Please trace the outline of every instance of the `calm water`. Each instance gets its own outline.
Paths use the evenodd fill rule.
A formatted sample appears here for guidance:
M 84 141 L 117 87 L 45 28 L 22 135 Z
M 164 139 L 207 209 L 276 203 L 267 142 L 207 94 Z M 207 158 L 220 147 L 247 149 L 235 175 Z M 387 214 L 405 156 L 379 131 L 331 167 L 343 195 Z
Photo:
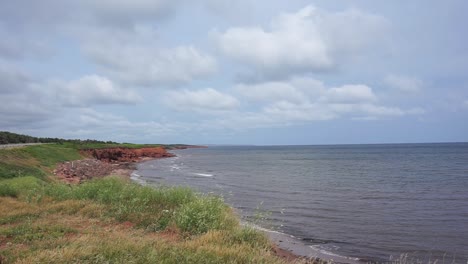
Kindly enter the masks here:
M 201 191 L 219 193 L 249 221 L 260 212 L 270 212 L 269 221 L 259 224 L 300 238 L 307 245 L 336 254 L 370 260 L 389 260 L 390 256 L 398 256 L 403 253 L 424 260 L 445 259 L 445 263 L 467 263 L 468 257 L 468 144 L 400 144 L 378 145 L 303 146 L 239 147 L 212 147 L 205 149 L 193 149 L 174 151 L 179 157 L 146 162 L 140 165 L 137 173 L 141 179 L 151 184 L 186 185 L 194 187 Z

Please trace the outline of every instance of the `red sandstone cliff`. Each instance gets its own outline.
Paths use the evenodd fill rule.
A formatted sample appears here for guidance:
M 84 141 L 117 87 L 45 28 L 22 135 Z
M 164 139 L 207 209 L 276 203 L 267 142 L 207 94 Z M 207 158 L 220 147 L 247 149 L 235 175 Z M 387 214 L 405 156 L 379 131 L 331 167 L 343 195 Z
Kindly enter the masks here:
M 149 147 L 137 149 L 123 148 L 119 147 L 117 148 L 93 149 L 84 150 L 80 151 L 85 155 L 94 157 L 95 159 L 107 162 L 135 162 L 140 160 L 143 158 L 157 158 L 174 157 L 175 155 L 168 152 L 162 147 Z

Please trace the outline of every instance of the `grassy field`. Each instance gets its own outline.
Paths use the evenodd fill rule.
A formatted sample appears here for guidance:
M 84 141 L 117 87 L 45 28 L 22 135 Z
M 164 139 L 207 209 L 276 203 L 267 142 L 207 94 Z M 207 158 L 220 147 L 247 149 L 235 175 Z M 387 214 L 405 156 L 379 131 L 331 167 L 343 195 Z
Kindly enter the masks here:
M 76 148 L 69 146 L 57 144 L 46 144 L 44 145 L 40 145 L 9 149 L 0 149 L 0 180 L 3 179 L 26 176 L 32 176 L 44 179 L 49 175 L 56 164 L 60 162 L 75 160 L 83 158 L 79 153 L 79 152 Z
M 232 210 L 219 197 L 209 196 L 197 193 L 188 188 L 166 187 L 153 188 L 140 186 L 121 178 L 111 177 L 89 181 L 79 185 L 66 185 L 53 180 L 49 174 L 56 163 L 81 158 L 77 147 L 57 144 L 36 146 L 7 150 L 0 150 L 0 263 L 284 263 L 272 253 L 272 246 L 263 233 L 241 226 Z

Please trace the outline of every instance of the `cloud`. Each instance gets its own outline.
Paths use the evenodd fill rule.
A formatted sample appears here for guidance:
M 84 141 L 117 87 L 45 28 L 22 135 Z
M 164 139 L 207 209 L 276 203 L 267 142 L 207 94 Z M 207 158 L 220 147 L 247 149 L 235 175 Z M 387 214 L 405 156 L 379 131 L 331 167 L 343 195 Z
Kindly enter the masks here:
M 389 118 L 413 114 L 423 114 L 424 110 L 419 108 L 415 108 L 404 110 L 397 107 L 386 106 L 381 104 L 379 99 L 371 87 L 361 84 L 348 84 L 337 87 L 326 87 L 323 82 L 310 78 L 301 78 L 295 77 L 288 81 L 282 81 L 268 82 L 256 84 L 240 84 L 235 86 L 234 89 L 239 95 L 241 99 L 246 99 L 253 102 L 251 107 L 260 106 L 256 112 L 242 113 L 236 114 L 239 116 L 249 116 L 249 120 L 256 120 L 260 123 L 255 126 L 266 126 L 323 120 L 328 120 L 342 118 L 349 118 L 354 119 L 358 118 L 373 119 Z M 244 122 L 239 120 L 234 123 L 240 126 Z M 249 123 L 245 125 L 253 125 Z
M 264 101 L 268 102 L 273 101 L 279 101 L 284 100 L 292 102 L 303 102 L 306 96 L 292 85 L 288 83 L 280 82 L 268 82 L 264 83 L 251 85 L 242 84 L 236 85 L 234 89 L 245 98 L 254 101 Z
M 345 85 L 343 86 L 329 89 L 323 96 L 320 100 L 335 103 L 353 103 L 370 102 L 377 101 L 377 97 L 373 92 L 371 88 L 365 85 Z
M 28 88 L 29 82 L 31 82 L 31 78 L 24 72 L 13 65 L 0 62 L 0 94 L 11 93 L 22 91 Z
M 27 74 L 18 69 L 12 67 L 7 70 L 0 70 L 0 115 L 2 118 L 0 121 L 0 127 L 7 129 L 15 129 L 25 127 L 33 128 L 40 127 L 47 127 L 53 122 L 69 112 L 70 108 L 81 108 L 91 106 L 111 104 L 134 104 L 143 100 L 135 92 L 119 88 L 108 79 L 104 77 L 96 75 L 88 75 L 75 80 L 66 81 L 58 79 L 52 80 L 36 80 Z
M 269 77 L 287 76 L 300 73 L 324 71 L 334 69 L 346 56 L 351 56 L 367 47 L 371 43 L 383 36 L 387 23 L 383 17 L 365 13 L 356 9 L 352 9 L 341 12 L 333 13 L 322 10 L 312 6 L 307 6 L 295 13 L 284 13 L 272 20 L 269 28 L 258 27 L 233 27 L 228 29 L 223 33 L 217 35 L 218 44 L 225 54 L 244 63 L 251 65 L 259 72 Z
M 0 119 L 0 127 L 5 130 L 21 128 L 45 128 L 48 120 L 57 114 L 53 107 L 46 104 L 42 103 L 36 94 L 26 93 L 22 94 L 5 94 L 0 97 Z
M 296 103 L 301 103 L 307 101 L 309 97 L 317 97 L 323 94 L 325 87 L 323 82 L 310 78 L 295 77 L 288 81 L 274 81 L 252 84 L 239 84 L 234 87 L 234 90 L 243 97 L 251 101 L 263 102 L 282 101 L 286 101 Z
M 91 60 L 107 73 L 124 84 L 157 88 L 161 87 L 179 85 L 191 82 L 192 80 L 208 76 L 217 71 L 217 64 L 215 58 L 205 53 L 190 45 L 186 46 L 177 46 L 169 48 L 160 47 L 158 44 L 158 35 L 148 28 L 142 27 L 130 32 L 110 29 L 94 29 L 89 31 L 85 28 L 79 30 L 78 34 L 81 36 L 83 44 L 83 51 Z
M 93 105 L 112 104 L 134 104 L 142 101 L 142 98 L 134 92 L 130 90 L 126 90 L 119 88 L 108 79 L 104 77 L 96 75 L 88 75 L 75 80 L 72 80 L 67 82 L 61 81 L 52 81 L 48 83 L 49 87 L 52 87 L 56 97 L 60 103 L 66 106 L 76 106 L 81 107 Z
M 113 26 L 131 23 L 142 20 L 162 18 L 172 14 L 174 8 L 182 2 L 177 0 L 136 0 L 132 1 L 124 0 L 120 0 L 116 1 L 112 0 L 102 0 L 98 1 L 90 0 L 83 0 L 85 1 L 80 1 L 83 8 L 91 11 L 94 13 L 94 17 L 99 21 Z
M 219 111 L 227 111 L 235 109 L 239 106 L 239 101 L 234 97 L 230 95 L 222 93 L 218 91 L 211 88 L 204 89 L 192 91 L 190 90 L 175 91 L 171 91 L 166 93 L 163 99 L 164 103 L 170 107 L 178 111 L 192 111 L 210 113 L 215 113 Z
M 405 92 L 412 92 L 412 93 L 421 91 L 423 84 L 422 80 L 418 79 L 418 78 L 399 75 L 390 74 L 386 76 L 384 80 L 386 84 L 392 88 Z

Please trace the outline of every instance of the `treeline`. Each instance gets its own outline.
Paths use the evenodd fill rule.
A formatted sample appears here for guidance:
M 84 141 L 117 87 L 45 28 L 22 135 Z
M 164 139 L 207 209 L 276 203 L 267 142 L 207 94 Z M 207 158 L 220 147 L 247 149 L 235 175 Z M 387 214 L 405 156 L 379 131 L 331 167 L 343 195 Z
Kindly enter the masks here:
M 102 141 L 94 140 L 86 139 L 88 140 L 71 139 L 49 138 L 34 137 L 26 135 L 18 134 L 5 131 L 0 131 L 0 144 L 9 144 L 32 143 L 63 143 L 68 142 L 66 143 L 83 144 L 117 144 L 116 142 L 108 141 Z

